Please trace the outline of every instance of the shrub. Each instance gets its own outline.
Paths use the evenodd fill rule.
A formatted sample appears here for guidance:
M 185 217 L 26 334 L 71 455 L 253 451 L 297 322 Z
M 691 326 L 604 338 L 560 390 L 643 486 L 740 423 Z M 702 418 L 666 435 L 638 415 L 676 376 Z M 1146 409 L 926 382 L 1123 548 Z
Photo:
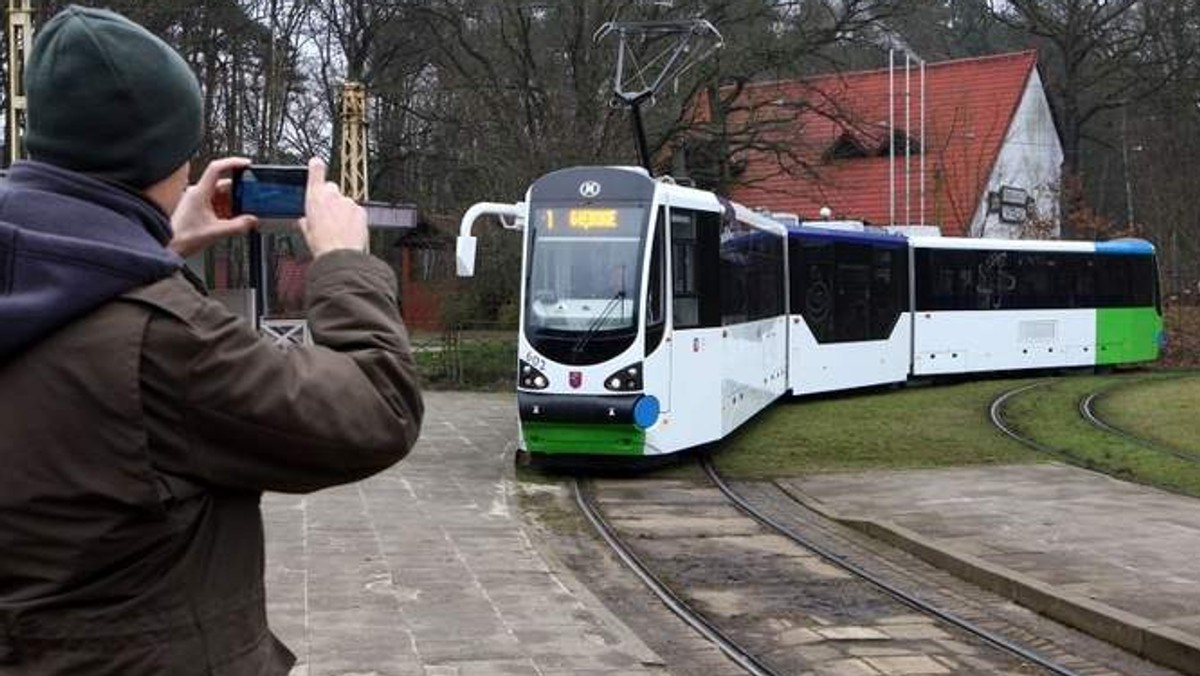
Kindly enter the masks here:
M 478 336 L 447 330 L 441 343 L 417 352 L 415 356 L 419 373 L 425 386 L 435 389 L 503 390 L 514 387 L 517 358 L 515 332 L 508 337 L 498 337 L 493 334 Z

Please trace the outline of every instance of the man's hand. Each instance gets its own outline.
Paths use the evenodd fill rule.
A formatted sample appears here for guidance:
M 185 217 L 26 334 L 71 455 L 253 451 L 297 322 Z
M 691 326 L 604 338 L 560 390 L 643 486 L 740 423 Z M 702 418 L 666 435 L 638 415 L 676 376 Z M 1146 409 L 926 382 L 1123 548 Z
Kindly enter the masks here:
M 300 219 L 299 225 L 314 259 L 333 250 L 346 249 L 365 251 L 368 243 L 367 217 L 366 211 L 352 200 L 342 194 L 339 187 L 334 183 L 326 181 L 326 164 L 321 160 L 313 157 L 308 164 L 308 181 L 306 191 L 305 217 Z
M 228 201 L 232 181 L 224 176 L 232 170 L 250 165 L 251 161 L 245 158 L 224 158 L 213 161 L 207 166 L 197 184 L 188 187 L 171 217 L 173 237 L 168 247 L 181 256 L 188 257 L 204 250 L 217 241 L 233 235 L 245 233 L 257 225 L 257 218 L 252 215 L 242 215 L 226 219 L 222 218 L 216 213 L 214 202 L 219 198 Z

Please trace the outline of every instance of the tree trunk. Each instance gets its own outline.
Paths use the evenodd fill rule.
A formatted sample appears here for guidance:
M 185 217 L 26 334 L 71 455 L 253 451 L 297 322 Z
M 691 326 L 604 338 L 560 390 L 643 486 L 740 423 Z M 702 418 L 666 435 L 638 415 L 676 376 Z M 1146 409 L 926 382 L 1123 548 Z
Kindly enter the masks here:
M 1078 107 L 1073 98 L 1073 93 L 1067 90 L 1063 97 L 1061 124 L 1061 140 L 1063 155 L 1060 176 L 1059 204 L 1060 236 L 1064 239 L 1072 239 L 1085 234 L 1076 232 L 1077 217 L 1084 203 L 1084 181 L 1081 164 L 1081 130 L 1078 121 Z

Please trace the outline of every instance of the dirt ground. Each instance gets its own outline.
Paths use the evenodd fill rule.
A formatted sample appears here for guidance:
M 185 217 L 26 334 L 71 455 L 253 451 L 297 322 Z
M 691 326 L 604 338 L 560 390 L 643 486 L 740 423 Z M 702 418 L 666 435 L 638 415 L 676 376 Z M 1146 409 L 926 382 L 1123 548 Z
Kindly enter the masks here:
M 1166 367 L 1186 367 L 1195 368 L 1200 367 L 1200 305 L 1175 303 L 1169 303 L 1164 306 L 1164 316 L 1168 340 L 1167 348 L 1161 364 Z

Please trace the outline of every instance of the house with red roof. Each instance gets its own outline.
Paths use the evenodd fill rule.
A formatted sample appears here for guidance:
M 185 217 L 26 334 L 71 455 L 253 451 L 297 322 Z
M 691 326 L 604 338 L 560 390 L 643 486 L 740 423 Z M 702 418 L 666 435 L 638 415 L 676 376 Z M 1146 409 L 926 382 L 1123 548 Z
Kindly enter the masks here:
M 945 235 L 1013 238 L 1035 231 L 1056 236 L 1061 145 L 1037 67 L 1036 51 L 928 63 L 924 69 L 903 62 L 891 69 L 821 75 L 799 80 L 749 83 L 734 94 L 726 87 L 721 96 L 732 99 L 724 125 L 738 172 L 731 198 L 748 206 L 798 214 L 802 220 L 856 220 L 875 225 L 934 225 Z M 712 119 L 706 99 L 699 100 L 694 120 L 702 130 Z

